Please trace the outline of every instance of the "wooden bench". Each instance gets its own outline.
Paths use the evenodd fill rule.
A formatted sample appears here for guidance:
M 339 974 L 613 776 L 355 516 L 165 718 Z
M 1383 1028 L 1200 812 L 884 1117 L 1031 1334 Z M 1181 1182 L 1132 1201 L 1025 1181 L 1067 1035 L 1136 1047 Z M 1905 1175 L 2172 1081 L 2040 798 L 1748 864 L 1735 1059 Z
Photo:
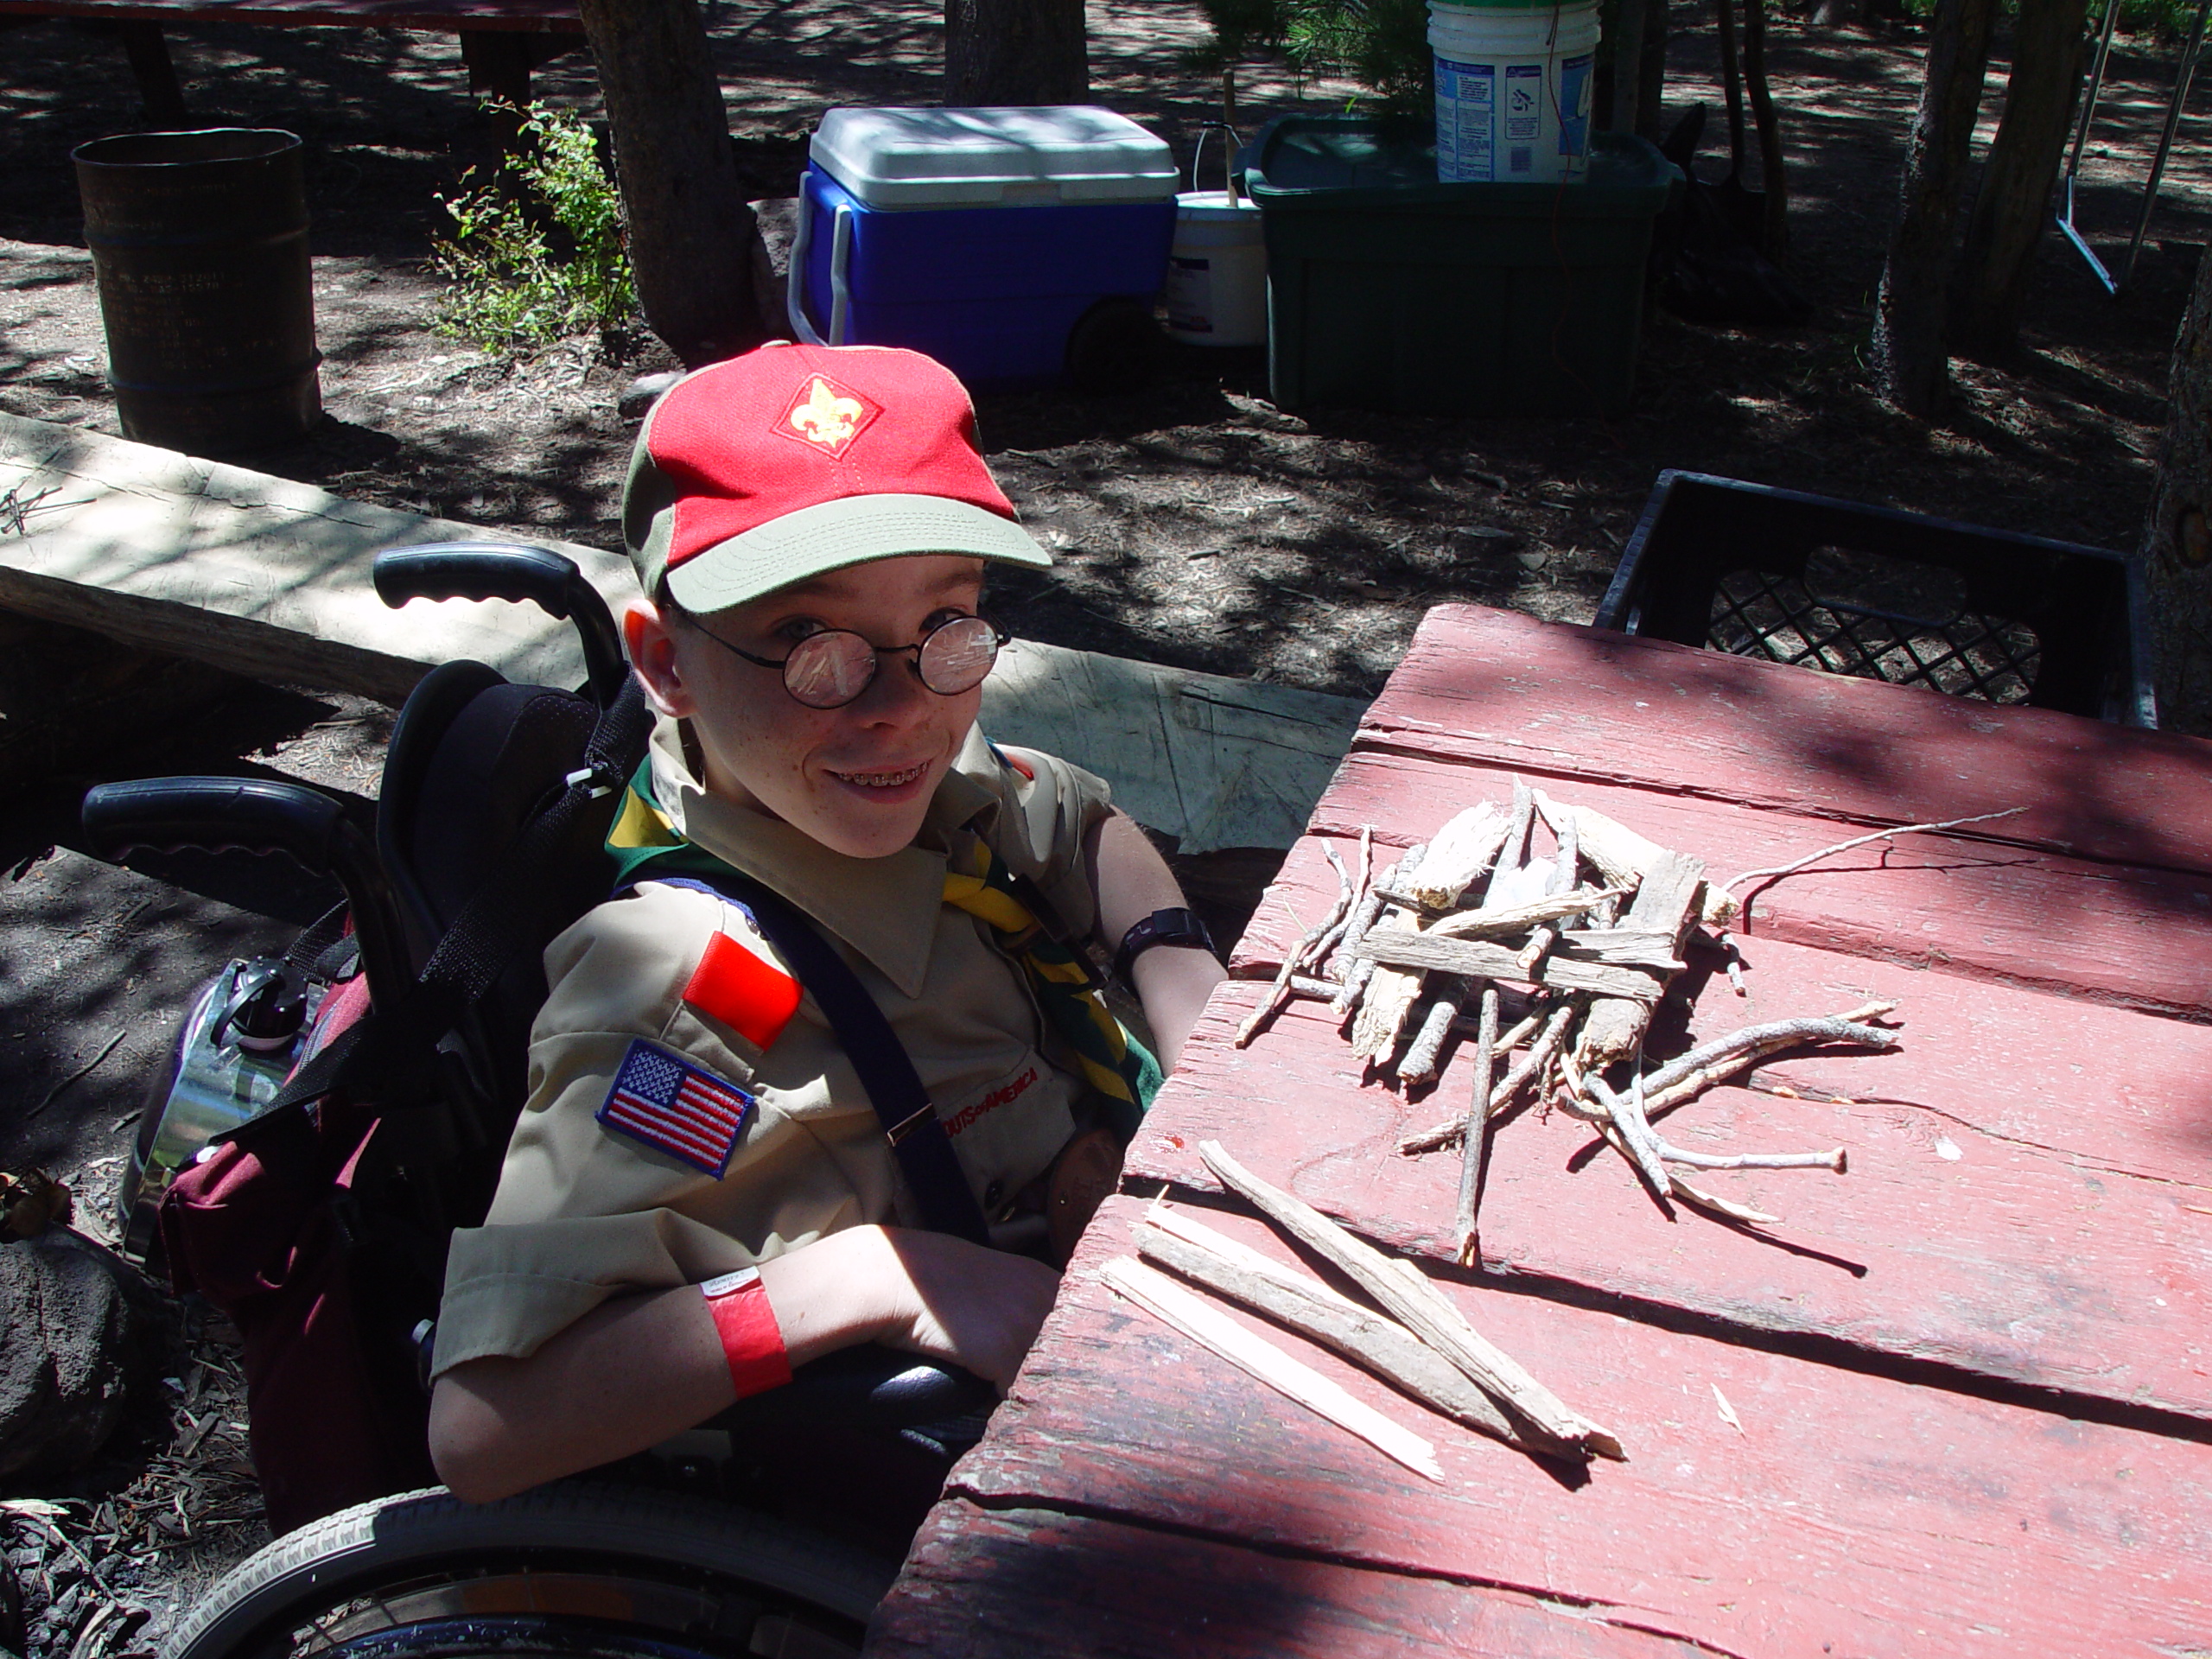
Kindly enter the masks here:
M 124 43 L 150 120 L 158 127 L 183 128 L 192 125 L 162 30 L 165 26 L 190 22 L 237 22 L 279 27 L 399 29 L 459 34 L 472 98 L 493 97 L 523 106 L 529 101 L 531 73 L 537 65 L 583 44 L 577 0 L 0 0 L 0 27 L 56 16 L 109 24 Z

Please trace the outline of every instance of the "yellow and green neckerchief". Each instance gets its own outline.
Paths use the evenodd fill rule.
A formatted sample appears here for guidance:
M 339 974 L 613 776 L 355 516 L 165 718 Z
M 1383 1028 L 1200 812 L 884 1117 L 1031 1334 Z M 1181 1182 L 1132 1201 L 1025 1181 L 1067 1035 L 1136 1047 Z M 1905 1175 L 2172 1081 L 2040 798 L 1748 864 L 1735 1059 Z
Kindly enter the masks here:
M 1046 1017 L 1073 1056 L 1088 1087 L 1103 1100 L 1127 1138 L 1160 1085 L 1163 1077 L 1155 1058 L 1126 1030 L 1104 1003 L 1088 966 L 1073 948 L 1055 939 L 1018 893 L 1019 883 L 996 851 L 978 836 L 969 855 L 972 868 L 964 874 L 949 861 L 943 901 L 976 917 L 992 928 L 1002 950 L 1022 969 Z M 634 772 L 606 844 L 618 868 L 615 891 L 659 876 L 686 874 L 710 877 L 732 867 L 684 837 L 652 797 L 649 759 Z

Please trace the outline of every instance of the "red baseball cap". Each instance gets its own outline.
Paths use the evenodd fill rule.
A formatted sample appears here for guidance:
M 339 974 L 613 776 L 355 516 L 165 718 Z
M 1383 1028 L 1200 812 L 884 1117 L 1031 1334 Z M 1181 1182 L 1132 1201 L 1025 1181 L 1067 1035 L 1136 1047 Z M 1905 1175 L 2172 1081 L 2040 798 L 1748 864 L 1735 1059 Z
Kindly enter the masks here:
M 978 454 L 973 404 L 955 376 L 933 360 L 911 350 L 862 346 L 830 347 L 779 342 L 691 373 L 669 390 L 649 411 L 634 448 L 621 504 L 625 543 L 647 594 L 665 591 L 686 611 L 711 613 L 835 569 L 893 556 L 950 551 L 1042 569 L 1051 556 L 1016 523 L 1014 510 Z

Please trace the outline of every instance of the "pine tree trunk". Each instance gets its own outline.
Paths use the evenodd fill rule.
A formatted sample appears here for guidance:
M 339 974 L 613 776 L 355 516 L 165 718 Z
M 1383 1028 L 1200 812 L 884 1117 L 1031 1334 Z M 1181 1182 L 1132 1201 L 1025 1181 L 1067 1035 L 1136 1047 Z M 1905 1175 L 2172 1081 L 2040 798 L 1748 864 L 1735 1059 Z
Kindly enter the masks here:
M 2012 71 L 2001 120 L 1970 216 L 1952 312 L 1954 351 L 1985 360 L 2002 357 L 2016 347 L 2031 257 L 2050 218 L 2051 196 L 2068 138 L 2083 67 L 2087 0 L 2020 0 Z
M 2166 728 L 2212 736 L 2212 524 L 2207 524 L 2212 512 L 2212 256 L 2201 257 L 2190 303 L 2176 343 L 2171 369 L 2169 415 L 2144 538 L 2143 558 L 2151 602 L 2159 721 Z
M 1930 29 L 1923 94 L 1906 151 L 1899 212 L 1878 293 L 1872 365 L 1882 397 L 1910 414 L 1929 418 L 1939 410 L 1948 391 L 1945 329 L 1948 292 L 1954 266 L 1961 187 L 1982 88 L 1996 0 L 1939 0 Z
M 696 0 L 580 0 L 582 18 L 595 62 L 613 134 L 629 253 L 641 308 L 652 331 L 688 365 L 696 366 L 745 351 L 763 338 L 753 289 L 753 218 L 739 186 L 721 90 Z
M 1084 0 L 945 0 L 945 103 L 948 106 L 1073 105 L 1090 102 Z

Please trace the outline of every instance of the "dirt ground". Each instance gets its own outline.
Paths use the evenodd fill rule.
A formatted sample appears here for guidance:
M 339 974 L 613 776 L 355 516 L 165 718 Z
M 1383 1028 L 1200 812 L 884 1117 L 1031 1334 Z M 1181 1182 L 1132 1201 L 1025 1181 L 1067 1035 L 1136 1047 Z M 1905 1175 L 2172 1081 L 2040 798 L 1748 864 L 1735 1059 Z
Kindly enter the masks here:
M 1872 397 L 1862 359 L 1920 61 L 1913 34 L 1825 33 L 1783 19 L 1770 52 L 1796 201 L 1792 274 L 1818 308 L 1802 328 L 1726 331 L 1651 318 L 1633 408 L 1618 420 L 1433 420 L 1271 407 L 1260 355 L 1179 349 L 1155 387 L 1113 399 L 1029 393 L 981 400 L 986 448 L 1026 519 L 1061 556 L 1051 574 L 999 583 L 994 607 L 1018 633 L 1062 645 L 1361 696 L 1379 688 L 1428 605 L 1471 599 L 1567 620 L 1588 619 L 1660 468 L 1687 467 L 2120 548 L 2137 540 L 2161 423 L 2168 353 L 2212 209 L 2203 120 L 2188 119 L 2138 283 L 2115 303 L 2054 234 L 2039 254 L 2022 353 L 1999 367 L 1960 364 L 1958 407 L 1935 427 L 1899 417 Z M 613 356 L 581 340 L 519 363 L 498 362 L 429 330 L 437 198 L 490 152 L 453 39 L 407 33 L 207 25 L 171 31 L 187 103 L 200 119 L 288 128 L 306 138 L 326 423 L 304 443 L 238 460 L 352 498 L 607 547 L 632 429 L 617 403 L 629 380 L 670 361 L 648 340 Z M 70 752 L 0 801 L 0 1166 L 36 1161 L 74 1180 L 94 1229 L 133 1129 L 141 1087 L 189 989 L 228 957 L 281 946 L 327 896 L 272 863 L 230 855 L 111 868 L 71 850 L 75 799 L 97 779 L 202 769 L 298 777 L 372 799 L 391 712 L 358 699 L 242 684 L 186 721 L 147 715 L 132 737 Z M 0 1508 L 0 1541 L 33 1585 L 29 1659 L 143 1651 L 206 1574 L 260 1535 L 236 1484 L 238 1403 L 219 1344 L 192 1349 L 100 1469 L 0 1492 L 79 1500 L 52 1519 Z M 54 22 L 0 35 L 0 409 L 117 432 L 68 151 L 141 121 L 119 41 Z M 753 194 L 789 195 L 819 111 L 838 103 L 927 103 L 937 94 L 938 10 L 922 1 L 719 0 L 709 9 L 738 151 Z M 1193 5 L 1092 9 L 1094 92 L 1166 135 L 1185 159 L 1215 92 L 1178 61 L 1199 33 Z M 2172 75 L 2169 54 L 2121 51 L 2082 175 L 2079 219 L 2109 256 L 2126 239 Z M 1670 47 L 1669 108 L 1719 100 L 1707 16 L 1681 4 Z M 99 1592 L 77 1591 L 54 1527 L 101 1554 L 109 1592 L 148 1613 L 79 1643 Z M 1340 106 L 1347 89 L 1257 68 L 1245 77 L 1246 116 Z M 572 54 L 538 72 L 543 94 L 598 113 L 588 63 Z M 1999 52 L 1982 138 L 1992 131 L 2005 69 Z M 166 1505 L 181 1533 L 145 1518 Z

